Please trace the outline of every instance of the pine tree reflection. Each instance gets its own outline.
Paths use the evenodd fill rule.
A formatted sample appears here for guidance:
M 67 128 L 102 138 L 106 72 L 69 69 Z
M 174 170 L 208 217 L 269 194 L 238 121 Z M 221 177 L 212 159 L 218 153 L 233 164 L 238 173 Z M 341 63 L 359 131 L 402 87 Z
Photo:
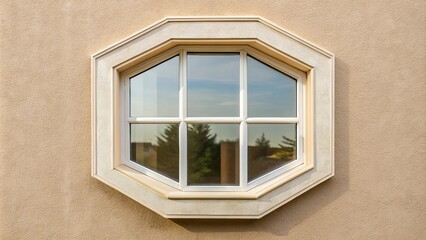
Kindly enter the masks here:
M 238 185 L 238 172 L 234 169 L 238 169 L 239 155 L 239 145 L 237 140 L 222 140 L 218 141 L 218 137 L 217 133 L 212 133 L 212 129 L 210 124 L 188 124 L 188 131 L 187 153 L 188 159 L 188 185 Z
M 131 142 L 130 150 L 131 156 L 131 160 L 143 166 L 170 178 L 176 181 L 179 181 L 179 124 L 167 124 L 163 131 L 158 134 L 154 139 L 145 137 L 142 138 L 142 142 Z M 131 124 L 131 134 L 136 134 L 137 131 L 142 132 L 146 132 L 146 129 L 159 129 L 165 125 L 155 124 Z
M 257 138 L 255 142 L 256 146 L 248 146 L 248 177 L 249 181 L 254 180 L 254 179 L 274 170 L 296 159 L 296 141 L 286 136 L 282 136 L 282 144 L 278 144 L 280 147 L 270 147 L 270 140 L 266 139 L 265 135 L 266 134 L 262 133 L 261 137 Z
M 210 124 L 188 124 L 187 141 L 187 157 L 188 185 L 238 185 L 239 181 L 239 144 L 238 140 L 219 140 L 217 133 L 213 131 Z M 131 142 L 131 159 L 145 167 L 155 171 L 176 181 L 179 180 L 179 124 L 168 124 L 164 129 L 156 138 L 156 143 L 152 141 L 136 142 Z M 158 127 L 158 125 L 150 125 L 150 127 Z M 234 134 L 238 139 L 238 132 Z M 238 130 L 238 125 L 234 127 Z
M 211 124 L 188 124 L 187 133 L 187 159 L 188 185 L 238 185 L 239 181 L 239 149 L 238 132 L 235 139 L 231 140 L 219 140 L 218 133 L 212 130 Z M 142 165 L 174 180 L 179 182 L 179 124 L 167 124 L 164 129 L 156 138 L 156 142 L 149 141 L 139 143 L 131 142 L 131 159 L 136 162 Z M 278 168 L 296 159 L 296 141 L 288 136 L 282 136 L 281 142 L 272 146 L 270 141 L 263 132 L 262 135 L 255 140 L 255 145 L 248 145 L 248 177 L 249 181 L 261 176 Z
M 179 124 L 169 124 L 161 135 L 157 137 L 157 144 L 158 142 L 157 150 L 158 172 L 162 173 L 167 176 L 179 182 Z
M 207 183 L 218 183 L 217 174 L 219 172 L 219 165 L 217 161 L 220 149 L 216 141 L 217 134 L 210 134 L 211 129 L 208 124 L 190 124 L 188 127 L 188 141 L 187 145 L 188 167 L 188 184 Z

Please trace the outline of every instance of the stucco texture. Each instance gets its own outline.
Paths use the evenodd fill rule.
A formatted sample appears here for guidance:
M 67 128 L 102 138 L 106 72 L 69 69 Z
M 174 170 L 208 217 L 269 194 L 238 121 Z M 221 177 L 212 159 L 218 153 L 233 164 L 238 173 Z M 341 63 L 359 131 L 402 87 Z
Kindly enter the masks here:
M 396 1 L 308 1 L 300 0 L 282 1 L 178 0 L 115 1 L 111 0 L 53 1 L 0 1 L 0 239 L 264 239 L 425 239 L 426 231 L 426 1 Z M 336 54 L 335 113 L 335 148 L 336 176 L 259 220 L 167 220 L 90 176 L 91 152 L 91 82 L 90 55 L 167 16 L 197 16 L 225 16 L 242 15 L 261 16 L 294 33 Z

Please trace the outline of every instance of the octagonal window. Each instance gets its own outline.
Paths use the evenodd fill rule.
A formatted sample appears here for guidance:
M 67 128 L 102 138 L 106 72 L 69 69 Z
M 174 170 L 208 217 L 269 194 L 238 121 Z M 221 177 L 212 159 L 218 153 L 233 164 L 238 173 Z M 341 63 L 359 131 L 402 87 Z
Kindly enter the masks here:
M 165 19 L 92 56 L 92 117 L 93 123 L 92 154 L 92 176 L 114 188 L 161 215 L 168 218 L 260 218 L 299 195 L 334 175 L 334 94 L 334 55 L 259 17 L 178 17 Z
M 140 64 L 124 74 L 122 92 L 125 97 L 122 123 L 126 142 L 123 150 L 123 163 L 155 179 L 185 191 L 221 191 L 225 190 L 245 191 L 279 175 L 303 163 L 303 153 L 297 150 L 303 138 L 303 86 L 306 74 L 248 46 L 235 46 L 231 47 L 209 46 L 198 47 L 188 46 L 178 46 Z

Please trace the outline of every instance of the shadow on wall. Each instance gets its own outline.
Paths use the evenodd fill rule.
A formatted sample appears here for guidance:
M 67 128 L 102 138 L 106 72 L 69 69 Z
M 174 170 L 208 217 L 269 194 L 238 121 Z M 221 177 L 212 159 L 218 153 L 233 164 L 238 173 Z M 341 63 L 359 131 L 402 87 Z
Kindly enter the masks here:
M 348 66 L 340 59 L 336 58 L 335 103 L 335 165 L 336 173 L 334 177 L 317 186 L 269 214 L 258 220 L 196 220 L 186 219 L 174 220 L 172 221 L 191 232 L 269 232 L 275 235 L 287 235 L 291 229 L 335 200 L 348 190 L 349 182 L 349 164 L 348 159 L 350 147 L 349 144 L 349 76 Z

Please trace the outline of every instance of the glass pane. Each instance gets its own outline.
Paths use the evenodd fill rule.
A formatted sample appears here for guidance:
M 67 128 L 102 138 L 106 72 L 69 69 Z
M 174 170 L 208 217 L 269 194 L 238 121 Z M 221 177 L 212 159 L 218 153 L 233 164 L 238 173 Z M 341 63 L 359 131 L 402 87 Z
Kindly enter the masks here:
M 263 63 L 252 57 L 248 56 L 248 77 L 248 117 L 296 117 L 296 80 L 277 70 Z
M 296 135 L 297 135 L 296 124 L 248 124 L 248 180 L 250 181 L 274 170 L 296 159 L 297 155 L 296 146 L 297 148 Z
M 135 76 L 130 78 L 130 108 L 131 116 L 154 117 L 178 117 L 179 111 L 179 56 L 175 56 Z
M 188 144 L 187 148 L 188 164 L 188 185 L 239 185 L 239 124 L 188 124 Z
M 135 162 L 143 166 L 159 173 L 176 181 L 179 181 L 179 124 L 131 124 L 130 133 L 131 137 L 130 152 L 130 159 Z
M 188 53 L 188 95 L 188 116 L 193 117 L 232 117 L 239 116 L 239 72 L 240 58 L 239 53 Z

